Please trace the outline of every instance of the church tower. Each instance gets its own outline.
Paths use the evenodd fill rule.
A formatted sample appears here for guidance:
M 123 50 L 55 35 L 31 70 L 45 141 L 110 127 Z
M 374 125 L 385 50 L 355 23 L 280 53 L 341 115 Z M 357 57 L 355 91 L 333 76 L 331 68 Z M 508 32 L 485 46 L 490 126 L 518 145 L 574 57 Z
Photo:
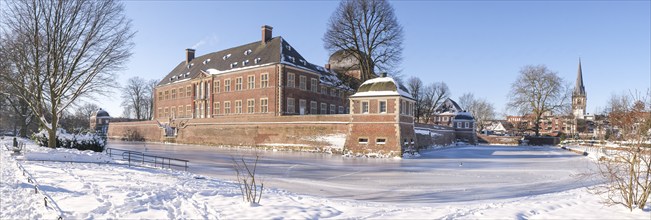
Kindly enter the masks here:
M 572 94 L 572 109 L 574 118 L 582 119 L 586 113 L 586 105 L 587 97 L 583 83 L 582 70 L 581 65 L 581 61 L 579 58 L 579 63 L 577 77 L 575 87 Z

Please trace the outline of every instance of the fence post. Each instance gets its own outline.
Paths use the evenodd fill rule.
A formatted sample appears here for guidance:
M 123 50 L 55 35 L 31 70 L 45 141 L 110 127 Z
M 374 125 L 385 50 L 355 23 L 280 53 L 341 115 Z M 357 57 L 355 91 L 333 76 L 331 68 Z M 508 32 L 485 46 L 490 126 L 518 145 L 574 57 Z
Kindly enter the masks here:
M 128 154 L 128 166 L 130 167 L 131 156 L 131 152 L 127 152 Z

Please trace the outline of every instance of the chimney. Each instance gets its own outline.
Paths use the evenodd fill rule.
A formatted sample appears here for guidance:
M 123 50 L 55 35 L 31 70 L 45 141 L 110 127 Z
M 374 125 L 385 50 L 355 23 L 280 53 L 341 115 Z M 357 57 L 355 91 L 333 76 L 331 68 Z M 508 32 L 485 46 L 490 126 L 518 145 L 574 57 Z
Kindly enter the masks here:
M 187 49 L 186 50 L 186 64 L 189 64 L 195 57 L 195 49 L 191 49 L 189 48 Z
M 325 64 L 324 67 L 328 72 L 331 68 L 331 65 L 329 64 Z
M 272 38 L 272 27 L 267 25 L 265 25 L 261 27 L 262 31 L 262 43 L 264 44 Z

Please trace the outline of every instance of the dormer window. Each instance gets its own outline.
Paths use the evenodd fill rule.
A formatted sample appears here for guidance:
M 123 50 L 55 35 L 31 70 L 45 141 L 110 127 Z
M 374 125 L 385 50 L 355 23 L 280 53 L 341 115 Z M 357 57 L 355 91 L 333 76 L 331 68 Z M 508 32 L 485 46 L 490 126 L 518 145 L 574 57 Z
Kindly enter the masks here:
M 306 65 L 306 61 L 302 59 L 298 60 L 305 66 Z
M 231 63 L 230 67 L 232 68 L 237 67 L 238 63 L 239 62 L 233 62 L 235 63 Z
M 230 58 L 231 54 L 228 54 L 223 56 L 223 60 L 225 60 L 229 58 Z
M 187 67 L 188 69 L 192 67 L 193 65 L 193 63 L 191 63 L 187 65 Z
M 242 66 L 244 66 L 248 65 L 249 61 L 250 60 L 244 60 L 246 61 L 242 61 Z
M 185 77 L 188 77 L 190 73 L 191 72 L 187 72 L 186 74 L 185 72 Z
M 295 58 L 292 56 L 287 56 L 288 58 L 291 62 L 295 62 Z
M 253 50 L 249 49 L 245 51 L 244 54 L 245 55 L 249 55 L 252 51 Z
M 261 58 L 258 58 L 254 59 L 254 64 L 258 64 L 261 60 Z
M 211 61 L 210 59 L 207 59 L 203 61 L 204 66 L 205 65 Z
M 289 45 L 287 45 L 285 46 L 288 51 L 291 51 L 292 49 L 293 48 Z

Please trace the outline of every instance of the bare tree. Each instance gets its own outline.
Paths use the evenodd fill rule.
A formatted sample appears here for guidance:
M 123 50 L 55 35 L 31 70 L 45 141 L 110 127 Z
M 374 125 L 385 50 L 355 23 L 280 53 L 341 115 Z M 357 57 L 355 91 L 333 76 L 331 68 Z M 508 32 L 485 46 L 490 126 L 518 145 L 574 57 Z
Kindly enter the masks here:
M 329 21 L 328 28 L 323 38 L 325 48 L 331 52 L 343 51 L 348 56 L 352 56 L 359 61 L 359 68 L 361 71 L 361 81 L 373 78 L 376 71 L 390 72 L 394 74 L 399 72 L 395 70 L 402 59 L 402 53 L 403 29 L 397 20 L 393 8 L 387 0 L 343 0 L 333 14 Z
M 121 96 L 123 100 L 121 105 L 124 107 L 125 117 L 133 116 L 137 119 L 146 119 L 146 113 L 149 109 L 149 103 L 150 91 L 147 90 L 149 85 L 145 83 L 145 79 L 136 76 L 136 77 L 129 78 L 126 85 L 122 87 L 122 94 Z
M 644 209 L 651 194 L 651 149 L 646 142 L 650 140 L 651 122 L 651 102 L 649 102 L 649 95 L 613 95 L 609 102 L 609 111 L 608 118 L 611 124 L 617 128 L 619 132 L 619 138 L 624 141 L 625 145 L 613 150 L 608 150 L 609 154 L 604 158 L 599 160 L 599 172 L 603 178 L 607 181 L 605 186 L 597 188 L 599 193 L 603 193 L 607 195 L 606 204 L 618 204 L 626 206 L 631 211 L 635 208 Z
M 476 99 L 472 93 L 464 93 L 459 99 L 459 103 L 460 107 L 469 112 L 475 119 L 478 131 L 484 130 L 484 125 L 486 121 L 490 120 L 495 118 L 496 113 L 493 105 L 484 99 Z
M 536 137 L 540 135 L 540 124 L 543 114 L 548 113 L 562 112 L 568 106 L 569 88 L 557 74 L 557 73 L 550 70 L 544 65 L 527 65 L 520 70 L 520 74 L 516 80 L 511 86 L 511 90 L 509 96 L 510 100 L 508 104 L 509 107 L 518 111 L 532 114 L 534 129 Z
M 427 123 L 429 122 L 437 106 L 441 104 L 444 100 L 448 98 L 450 94 L 450 91 L 447 85 L 443 82 L 434 82 L 427 85 L 424 89 L 423 96 L 423 121 Z
M 424 87 L 423 82 L 417 77 L 410 77 L 407 82 L 407 86 L 412 97 L 414 98 L 415 102 L 415 122 L 419 122 L 423 115 L 424 111 L 423 99 Z
M 154 110 L 154 97 L 155 87 L 158 83 L 158 81 L 156 80 L 148 80 L 146 84 L 146 90 L 145 94 L 147 94 L 146 97 L 144 104 L 144 119 L 146 119 L 150 120 L 153 118 Z
M 124 6 L 115 0 L 94 1 L 89 0 L 58 1 L 54 0 L 16 0 L 8 3 L 2 14 L 2 37 L 5 42 L 3 49 L 11 65 L 9 74 L 2 74 L 2 78 L 23 92 L 17 93 L 29 106 L 49 135 L 48 147 L 56 147 L 56 133 L 62 114 L 80 97 L 104 93 L 114 86 L 113 74 L 121 69 L 130 56 L 131 40 L 134 34 L 130 29 L 130 21 L 124 15 Z

